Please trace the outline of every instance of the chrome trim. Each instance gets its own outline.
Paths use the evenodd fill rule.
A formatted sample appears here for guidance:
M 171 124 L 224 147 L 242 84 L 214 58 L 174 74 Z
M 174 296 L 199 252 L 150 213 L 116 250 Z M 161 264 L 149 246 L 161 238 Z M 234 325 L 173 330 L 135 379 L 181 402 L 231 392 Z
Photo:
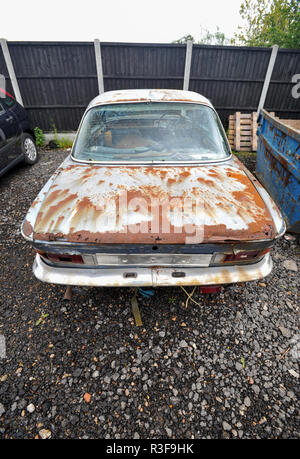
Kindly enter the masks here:
M 122 266 L 169 266 L 169 267 L 176 266 L 184 266 L 191 267 L 189 266 L 208 267 L 212 258 L 212 254 L 154 254 L 111 254 L 95 253 L 95 260 L 97 265 L 106 266 L 108 265 L 121 267 Z
M 272 260 L 269 253 L 257 263 L 249 265 L 225 267 L 227 266 L 203 268 L 188 267 L 180 268 L 180 272 L 185 272 L 185 277 L 174 277 L 174 273 L 178 272 L 177 268 L 143 267 L 95 268 L 61 268 L 50 266 L 43 262 L 40 256 L 37 253 L 33 266 L 33 273 L 41 281 L 57 284 L 68 285 L 121 287 L 125 286 L 129 287 L 138 286 L 167 286 L 190 285 L 220 285 L 261 279 L 269 274 L 272 269 Z M 125 277 L 129 272 L 132 277 Z
M 197 165 L 201 165 L 218 163 L 222 163 L 228 161 L 232 158 L 232 153 L 227 157 L 222 159 L 218 159 L 202 161 L 198 161 L 176 162 L 177 161 L 169 162 L 161 162 L 147 161 L 136 163 L 131 162 L 111 161 L 104 161 L 80 160 L 73 157 L 71 152 L 71 159 L 75 162 L 89 164 L 94 164 L 110 166 L 115 166 L 126 165 L 126 167 L 133 167 L 147 165 L 147 166 L 151 165 L 156 166 L 170 166 L 174 165 L 178 166 Z
M 138 266 L 143 267 L 151 267 L 160 266 L 172 267 L 176 266 L 185 267 L 197 266 L 198 267 L 208 267 L 214 254 L 190 254 L 154 253 L 142 254 L 120 253 L 102 253 L 89 254 L 81 254 L 85 266 L 87 265 L 91 267 L 125 267 L 129 266 L 134 267 Z M 78 264 L 72 263 L 57 262 L 45 259 L 42 257 L 46 264 L 61 267 L 73 266 L 78 267 Z

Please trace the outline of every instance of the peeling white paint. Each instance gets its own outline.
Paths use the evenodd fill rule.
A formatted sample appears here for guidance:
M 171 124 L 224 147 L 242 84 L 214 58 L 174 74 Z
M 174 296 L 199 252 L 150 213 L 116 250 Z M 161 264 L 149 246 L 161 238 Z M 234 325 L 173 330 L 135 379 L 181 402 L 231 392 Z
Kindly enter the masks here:
M 175 101 L 197 103 L 209 105 L 211 107 L 213 106 L 208 99 L 201 95 L 195 92 L 170 89 L 138 89 L 136 90 L 122 90 L 105 92 L 93 99 L 89 104 L 88 108 L 99 105 L 110 103 L 123 103 L 152 101 L 155 102 L 177 102 Z

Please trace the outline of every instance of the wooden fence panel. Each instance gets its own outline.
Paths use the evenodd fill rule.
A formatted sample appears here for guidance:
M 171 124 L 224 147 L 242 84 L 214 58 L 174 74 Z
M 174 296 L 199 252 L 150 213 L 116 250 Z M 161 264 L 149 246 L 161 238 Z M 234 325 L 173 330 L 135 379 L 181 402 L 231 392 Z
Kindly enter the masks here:
M 98 86 L 94 42 L 8 42 L 8 47 L 25 108 L 28 110 L 34 124 L 46 131 L 51 129 L 54 124 L 57 130 L 76 130 L 86 106 L 98 93 Z M 269 48 L 193 45 L 191 63 L 189 89 L 201 93 L 213 103 L 226 129 L 232 129 L 228 124 L 228 117 L 236 112 L 241 113 L 241 125 L 246 126 L 243 115 L 255 112 L 258 105 L 271 52 Z M 117 89 L 158 88 L 182 89 L 185 69 L 186 45 L 176 44 L 101 43 L 102 61 L 105 91 Z M 269 111 L 276 112 L 276 116 L 287 119 L 299 119 L 299 100 L 292 97 L 292 77 L 300 71 L 300 50 L 279 49 L 264 107 Z M 0 49 L 0 73 L 5 76 L 8 90 L 12 93 L 12 87 L 4 60 Z

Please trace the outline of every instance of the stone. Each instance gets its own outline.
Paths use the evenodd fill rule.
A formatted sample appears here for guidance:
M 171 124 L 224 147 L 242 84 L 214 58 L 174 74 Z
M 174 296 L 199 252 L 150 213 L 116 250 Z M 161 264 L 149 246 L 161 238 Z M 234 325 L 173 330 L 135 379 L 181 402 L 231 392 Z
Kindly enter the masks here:
M 283 267 L 284 265 L 285 269 L 290 270 L 296 272 L 298 271 L 297 265 L 295 261 L 291 259 L 290 259 L 283 261 Z
M 245 397 L 244 401 L 244 405 L 247 407 L 250 407 L 251 403 L 251 401 L 249 397 Z
M 35 407 L 32 403 L 28 405 L 27 408 L 26 408 L 29 413 L 33 413 L 35 411 Z
M 1 417 L 3 413 L 4 415 L 5 410 L 4 406 L 0 403 L 0 415 Z
M 294 370 L 293 369 L 289 369 L 288 371 L 293 377 L 298 378 L 299 378 L 299 373 L 298 373 Z
M 231 431 L 231 426 L 225 421 L 223 421 L 223 422 L 222 426 L 223 424 L 223 429 L 226 431 Z
M 172 430 L 170 428 L 166 427 L 165 428 L 166 432 L 169 438 L 170 437 L 172 436 Z
M 282 326 L 279 326 L 279 329 L 283 336 L 287 338 L 288 338 L 292 335 L 291 334 L 290 330 Z
M 83 397 L 86 403 L 90 403 L 91 399 L 91 394 L 90 394 L 86 392 Z
M 50 438 L 52 433 L 51 432 L 50 430 L 46 429 L 41 429 L 39 432 L 39 434 L 42 439 L 46 439 Z

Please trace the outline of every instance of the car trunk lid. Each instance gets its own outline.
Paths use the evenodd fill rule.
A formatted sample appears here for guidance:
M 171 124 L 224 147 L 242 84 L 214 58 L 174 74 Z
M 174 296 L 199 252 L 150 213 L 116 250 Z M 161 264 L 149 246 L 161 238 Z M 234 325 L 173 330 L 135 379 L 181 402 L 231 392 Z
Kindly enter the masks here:
M 276 233 L 272 218 L 263 200 L 250 179 L 236 161 L 232 160 L 218 164 L 170 166 L 106 166 L 66 162 L 45 195 L 33 226 L 33 236 L 35 241 L 60 241 L 105 244 L 180 244 L 234 241 L 248 241 L 273 239 Z

